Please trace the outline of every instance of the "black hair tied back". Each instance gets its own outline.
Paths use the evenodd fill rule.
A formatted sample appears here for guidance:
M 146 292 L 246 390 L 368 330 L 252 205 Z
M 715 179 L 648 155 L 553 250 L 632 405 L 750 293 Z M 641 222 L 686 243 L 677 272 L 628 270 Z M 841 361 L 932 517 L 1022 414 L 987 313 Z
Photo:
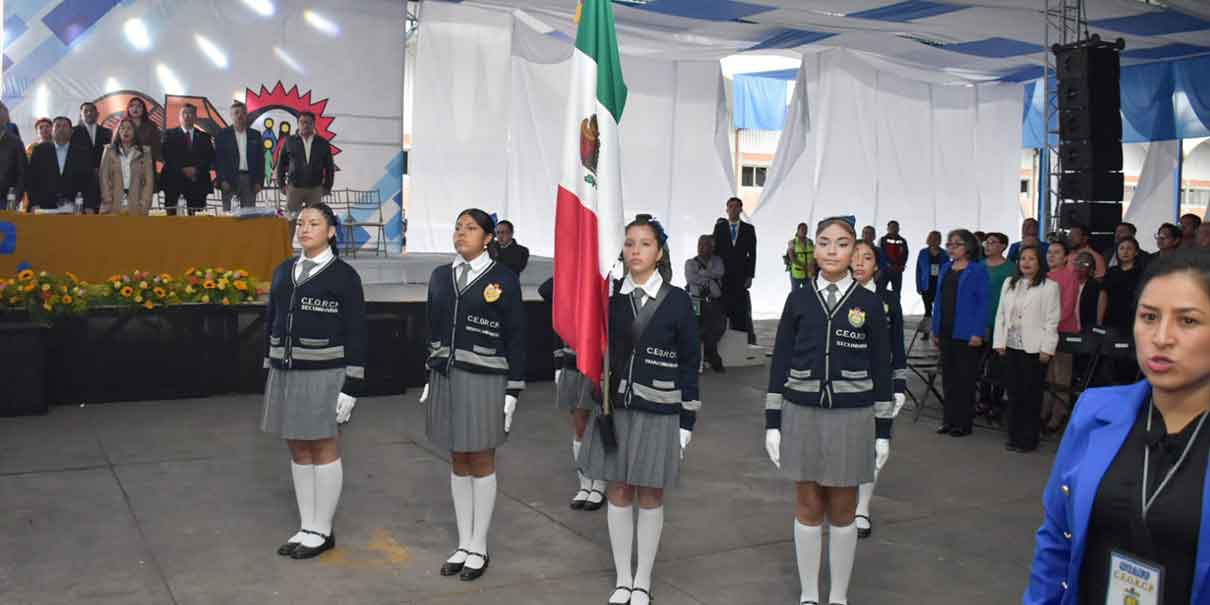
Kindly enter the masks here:
M 318 211 L 324 218 L 326 224 L 330 227 L 335 228 L 337 234 L 328 239 L 328 243 L 334 255 L 339 255 L 338 238 L 340 227 L 340 223 L 338 218 L 330 206 L 322 202 L 309 205 L 303 209 L 306 210 L 310 209 Z
M 458 214 L 458 221 L 464 216 L 469 217 L 487 234 L 492 238 L 487 248 L 489 254 L 489 258 L 495 259 L 497 257 L 498 245 L 495 239 L 495 232 L 496 222 L 488 213 L 478 208 L 469 208 Z

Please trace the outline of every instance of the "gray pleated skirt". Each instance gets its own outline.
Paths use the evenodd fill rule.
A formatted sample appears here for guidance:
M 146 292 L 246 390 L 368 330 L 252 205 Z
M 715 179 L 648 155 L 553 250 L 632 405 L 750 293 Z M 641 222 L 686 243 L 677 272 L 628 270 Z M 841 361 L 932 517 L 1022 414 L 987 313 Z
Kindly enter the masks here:
M 317 370 L 285 370 L 270 368 L 267 379 L 260 427 L 263 432 L 272 433 L 284 439 L 307 440 L 327 439 L 337 436 L 336 406 L 345 378 L 345 368 Z
M 573 410 L 578 409 L 590 410 L 596 405 L 592 398 L 593 382 L 576 369 L 572 368 L 563 368 L 560 373 L 559 380 L 556 386 L 556 402 L 559 409 Z
M 577 464 L 585 476 L 595 480 L 618 481 L 635 486 L 658 488 L 670 488 L 678 485 L 681 456 L 679 431 L 680 419 L 678 414 L 659 414 L 627 409 L 617 409 L 613 414 L 618 446 L 615 451 L 607 452 L 602 442 L 596 420 L 600 413 L 600 407 L 594 407 Z
M 856 487 L 861 484 L 873 481 L 875 464 L 874 441 L 874 414 L 873 407 L 829 409 L 794 404 L 787 401 L 782 412 L 782 430 L 780 455 L 781 473 L 785 478 L 798 482 L 814 482 L 826 487 Z
M 432 443 L 444 450 L 456 452 L 477 452 L 495 448 L 507 441 L 507 434 L 504 429 L 504 408 L 507 380 L 506 375 L 468 372 L 457 368 L 451 368 L 448 376 L 437 371 L 429 371 L 429 398 L 426 403 L 426 434 Z

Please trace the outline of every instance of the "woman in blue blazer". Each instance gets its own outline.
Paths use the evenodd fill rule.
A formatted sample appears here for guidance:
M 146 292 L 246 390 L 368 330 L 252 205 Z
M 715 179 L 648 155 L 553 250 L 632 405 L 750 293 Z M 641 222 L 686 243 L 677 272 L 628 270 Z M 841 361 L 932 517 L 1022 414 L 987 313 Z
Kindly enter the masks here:
M 1134 385 L 1093 389 L 1084 393 L 1066 430 L 1043 498 L 1045 517 L 1037 536 L 1029 584 L 1023 604 L 1147 603 L 1210 605 L 1210 482 L 1206 471 L 1210 450 L 1210 427 L 1205 426 L 1210 401 L 1210 301 L 1210 251 L 1185 249 L 1157 259 L 1143 279 L 1133 325 L 1137 359 L 1147 379 Z
M 973 426 L 975 383 L 979 370 L 980 354 L 989 314 L 989 288 L 990 278 L 985 266 L 976 261 L 978 244 L 973 234 L 964 228 L 949 232 L 947 239 L 947 249 L 952 260 L 943 266 L 939 275 L 931 322 L 931 331 L 934 342 L 941 350 L 944 399 L 943 423 L 935 432 L 960 437 L 971 434 Z

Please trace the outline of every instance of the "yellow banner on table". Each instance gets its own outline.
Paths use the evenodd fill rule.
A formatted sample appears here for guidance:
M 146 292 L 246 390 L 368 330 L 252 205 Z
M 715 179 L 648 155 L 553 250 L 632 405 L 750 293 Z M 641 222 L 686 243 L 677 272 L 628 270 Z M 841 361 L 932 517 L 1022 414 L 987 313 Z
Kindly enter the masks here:
M 0 211 L 0 277 L 14 276 L 20 263 L 29 263 L 35 270 L 56 273 L 72 272 L 85 281 L 97 283 L 114 274 L 137 270 L 179 275 L 189 268 L 207 266 L 245 269 L 256 279 L 268 281 L 277 265 L 292 254 L 289 226 L 285 219 L 270 217 L 242 219 L 217 217 L 34 215 Z

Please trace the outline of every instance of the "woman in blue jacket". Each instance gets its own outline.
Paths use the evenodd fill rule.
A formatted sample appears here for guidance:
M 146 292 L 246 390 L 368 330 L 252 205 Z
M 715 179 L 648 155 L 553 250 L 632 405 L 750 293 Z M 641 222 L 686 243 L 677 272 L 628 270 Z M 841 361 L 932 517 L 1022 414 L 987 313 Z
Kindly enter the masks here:
M 1186 248 L 1157 258 L 1143 278 L 1133 327 L 1137 358 L 1146 380 L 1133 385 L 1091 389 L 1082 395 L 1064 436 L 1043 499 L 1045 517 L 1037 536 L 1029 586 L 1022 600 L 1025 605 L 1104 603 L 1210 604 L 1210 481 L 1206 470 L 1210 452 L 1210 427 L 1205 426 L 1210 400 L 1210 302 L 1210 252 Z
M 978 248 L 977 239 L 966 228 L 950 231 L 947 237 L 947 248 L 951 261 L 942 267 L 938 281 L 936 300 L 934 301 L 931 326 L 933 341 L 941 350 L 944 399 L 944 417 L 937 433 L 960 437 L 971 434 L 973 426 L 975 383 L 979 369 L 980 353 L 987 324 L 989 300 L 989 274 L 983 265 L 975 261 Z
M 919 251 L 916 266 L 916 283 L 918 293 L 923 297 L 925 317 L 931 317 L 933 305 L 936 295 L 940 269 L 946 260 L 944 251 L 941 246 L 941 235 L 939 231 L 930 231 L 927 237 L 927 246 Z

